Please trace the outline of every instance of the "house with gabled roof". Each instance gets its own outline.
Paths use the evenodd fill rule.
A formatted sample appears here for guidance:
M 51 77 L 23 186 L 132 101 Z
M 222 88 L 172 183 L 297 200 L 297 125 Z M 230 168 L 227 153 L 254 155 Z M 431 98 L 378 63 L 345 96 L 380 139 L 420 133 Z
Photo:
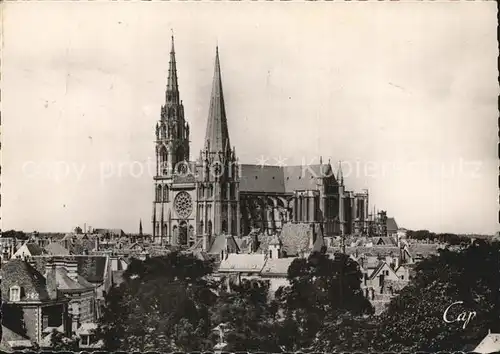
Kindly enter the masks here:
M 47 252 L 41 247 L 36 243 L 28 242 L 26 242 L 13 254 L 11 259 L 17 259 L 26 260 L 34 256 L 38 256 L 47 254 Z
M 57 257 L 57 258 L 66 262 L 65 268 L 70 264 L 76 263 L 76 272 L 94 287 L 98 304 L 104 300 L 104 295 L 108 292 L 112 285 L 112 273 L 110 257 L 106 255 L 72 255 L 68 256 Z M 47 263 L 51 261 L 52 256 L 38 256 L 30 258 L 30 261 L 36 269 L 42 272 L 44 271 Z
M 57 289 L 70 300 L 69 304 L 68 313 L 71 323 L 72 334 L 84 323 L 94 323 L 97 319 L 97 296 L 96 289 L 93 284 L 86 280 L 78 271 L 78 265 L 76 260 L 60 257 L 49 258 L 45 264 L 45 273 L 48 274 L 53 269 L 55 270 Z
M 217 276 L 222 279 L 226 279 L 226 285 L 233 283 L 239 284 L 244 280 L 260 280 L 260 273 L 264 266 L 266 261 L 266 254 L 237 254 L 233 253 L 231 254 L 227 254 L 221 261 L 218 267 Z
M 35 343 L 40 343 L 45 335 L 44 331 L 49 327 L 56 328 L 61 326 L 64 333 L 69 334 L 71 330 L 67 318 L 69 299 L 58 289 L 56 271 L 52 268 L 44 275 L 26 261 L 19 259 L 13 259 L 4 265 L 1 270 L 2 276 L 1 290 L 2 296 L 2 325 Z
M 269 288 L 271 298 L 277 290 L 281 287 L 288 286 L 289 282 L 287 278 L 288 274 L 288 270 L 292 262 L 298 258 L 294 257 L 287 258 L 267 258 L 265 264 L 260 273 L 261 278 L 269 282 L 270 287 Z

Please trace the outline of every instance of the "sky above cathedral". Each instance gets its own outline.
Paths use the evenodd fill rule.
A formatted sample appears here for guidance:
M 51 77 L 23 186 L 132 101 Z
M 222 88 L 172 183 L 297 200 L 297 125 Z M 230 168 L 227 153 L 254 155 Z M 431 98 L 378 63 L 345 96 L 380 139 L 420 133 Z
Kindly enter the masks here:
M 172 28 L 174 32 L 180 94 L 191 129 L 191 159 L 196 159 L 203 147 L 216 48 L 218 43 L 230 139 L 241 162 L 297 165 L 331 161 L 335 168 L 341 159 L 347 189 L 370 189 L 370 206 L 387 211 L 402 227 L 440 232 L 473 233 L 493 233 L 498 230 L 497 89 L 496 7 L 494 2 L 342 3 L 200 2 L 8 2 L 3 5 L 2 92 L 2 230 L 12 229 L 68 232 L 78 225 L 115 228 L 138 233 L 140 218 L 145 232 L 151 232 L 153 190 L 154 130 L 165 96 Z

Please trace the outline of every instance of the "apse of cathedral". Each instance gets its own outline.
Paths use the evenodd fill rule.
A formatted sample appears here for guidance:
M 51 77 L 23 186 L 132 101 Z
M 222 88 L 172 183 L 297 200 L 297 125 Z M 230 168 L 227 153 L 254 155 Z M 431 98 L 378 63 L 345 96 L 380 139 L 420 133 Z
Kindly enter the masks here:
M 240 164 L 235 151 L 230 142 L 223 90 L 221 70 L 218 48 L 216 49 L 214 71 L 205 136 L 204 147 L 195 161 L 190 161 L 189 125 L 185 118 L 183 102 L 180 98 L 173 36 L 172 39 L 165 102 L 161 109 L 160 118 L 156 125 L 156 173 L 154 179 L 155 195 L 153 205 L 153 238 L 155 243 L 185 247 L 199 246 L 206 251 L 218 235 L 245 236 L 255 229 L 270 235 L 279 232 L 286 223 L 319 224 L 324 236 L 332 236 L 348 234 L 366 234 L 368 225 L 368 192 L 356 193 L 346 191 L 340 163 L 335 174 L 330 162 L 311 165 L 291 166 L 275 166 Z

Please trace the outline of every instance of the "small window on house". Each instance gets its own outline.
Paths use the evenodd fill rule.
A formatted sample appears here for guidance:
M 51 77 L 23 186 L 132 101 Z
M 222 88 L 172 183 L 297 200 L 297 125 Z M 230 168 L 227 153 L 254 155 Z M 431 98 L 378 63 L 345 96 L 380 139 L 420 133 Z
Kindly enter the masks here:
M 404 275 L 401 275 L 401 279 L 404 280 Z
M 269 250 L 269 258 L 272 258 L 272 250 Z
M 18 286 L 13 286 L 10 288 L 9 299 L 11 302 L 15 302 L 20 301 L 21 295 L 21 288 Z
M 387 276 L 389 275 L 389 271 L 387 269 L 385 272 L 386 277 Z

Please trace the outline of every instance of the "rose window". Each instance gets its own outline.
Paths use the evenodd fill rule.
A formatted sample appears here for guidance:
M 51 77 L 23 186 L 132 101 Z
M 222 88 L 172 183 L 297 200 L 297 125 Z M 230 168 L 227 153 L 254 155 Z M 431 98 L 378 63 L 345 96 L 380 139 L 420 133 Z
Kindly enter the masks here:
M 184 219 L 185 218 L 189 217 L 192 211 L 192 209 L 193 205 L 191 196 L 186 192 L 179 192 L 175 198 L 174 203 L 174 207 L 179 217 Z

